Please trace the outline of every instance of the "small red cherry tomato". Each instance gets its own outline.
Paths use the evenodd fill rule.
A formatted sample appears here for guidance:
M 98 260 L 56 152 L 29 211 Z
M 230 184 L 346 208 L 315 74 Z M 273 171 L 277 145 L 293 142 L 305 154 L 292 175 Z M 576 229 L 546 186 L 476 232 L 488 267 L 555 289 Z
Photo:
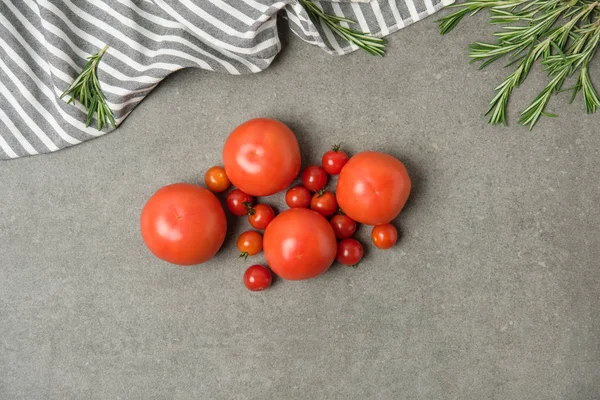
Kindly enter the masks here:
M 261 265 L 252 265 L 245 271 L 243 280 L 246 287 L 251 291 L 259 291 L 263 290 L 267 288 L 271 285 L 272 281 L 272 275 L 268 269 Z
M 242 233 L 238 238 L 236 243 L 237 247 L 240 252 L 240 256 L 246 259 L 249 255 L 252 256 L 258 254 L 262 249 L 262 235 L 258 232 L 250 230 Z
M 328 174 L 332 175 L 336 175 L 340 173 L 344 165 L 348 162 L 349 158 L 345 152 L 341 150 L 339 145 L 334 145 L 331 150 L 327 151 L 322 158 L 322 167 Z
M 213 166 L 206 172 L 205 177 L 205 183 L 208 189 L 214 192 L 218 193 L 223 192 L 228 189 L 231 183 L 226 174 L 224 168 L 217 166 Z
M 247 204 L 252 205 L 253 200 L 252 196 L 249 195 L 238 189 L 235 189 L 228 194 L 226 200 L 227 206 L 229 210 L 233 215 L 238 216 L 242 216 L 247 215 L 248 211 Z
M 340 214 L 332 217 L 330 222 L 334 230 L 335 234 L 338 239 L 345 239 L 351 237 L 355 232 L 357 227 L 356 222 L 349 217 L 345 215 Z
M 357 240 L 353 239 L 344 239 L 338 243 L 338 246 L 336 260 L 340 263 L 344 265 L 351 266 L 356 265 L 362 259 L 363 255 L 363 248 L 361 244 Z
M 304 186 L 311 191 L 317 192 L 324 188 L 327 182 L 327 174 L 323 168 L 319 166 L 309 166 L 303 171 L 302 176 L 302 182 Z
M 291 188 L 287 191 L 285 199 L 287 204 L 290 208 L 308 208 L 310 204 L 311 200 L 311 195 L 308 189 L 302 186 L 296 186 Z
M 249 223 L 256 229 L 262 230 L 266 228 L 270 222 L 274 219 L 275 215 L 274 211 L 270 206 L 263 204 L 258 204 L 254 206 L 249 205 L 247 210 Z
M 372 240 L 376 247 L 383 249 L 387 249 L 392 247 L 397 241 L 398 236 L 396 228 L 390 224 L 382 224 L 374 227 L 371 234 Z
M 330 192 L 326 191 L 321 191 L 314 194 L 311 200 L 311 209 L 317 212 L 326 217 L 333 215 L 337 211 L 338 207 L 336 198 L 334 194 Z

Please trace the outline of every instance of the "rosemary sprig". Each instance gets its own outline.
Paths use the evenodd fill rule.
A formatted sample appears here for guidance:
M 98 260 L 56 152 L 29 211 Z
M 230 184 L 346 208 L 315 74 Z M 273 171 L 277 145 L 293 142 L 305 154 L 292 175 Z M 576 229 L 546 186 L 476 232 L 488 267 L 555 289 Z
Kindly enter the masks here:
M 325 13 L 315 4 L 309 0 L 299 0 L 301 5 L 305 8 L 311 19 L 315 20 L 319 19 L 336 34 L 349 42 L 354 44 L 370 54 L 374 55 L 383 56 L 385 53 L 386 40 L 372 36 L 368 33 L 359 32 L 345 27 L 340 24 L 342 22 L 353 24 L 357 23 L 350 19 L 330 14 Z
M 454 4 L 449 6 L 448 8 L 459 8 L 461 9 L 438 20 L 441 34 L 443 35 L 448 33 L 453 30 L 460 21 L 467 15 L 471 15 L 471 16 L 484 9 L 488 9 L 493 8 L 498 10 L 511 9 L 519 5 L 522 1 L 520 0 L 472 0 L 461 4 Z
M 465 15 L 473 14 L 483 9 L 490 9 L 490 23 L 502 25 L 502 30 L 494 33 L 495 43 L 475 42 L 469 48 L 469 57 L 472 62 L 480 60 L 482 69 L 491 63 L 504 57 L 508 58 L 508 66 L 513 66 L 514 70 L 496 89 L 496 95 L 492 100 L 486 114 L 490 114 L 490 124 L 506 124 L 506 108 L 513 90 L 523 83 L 535 62 L 540 60 L 549 76 L 549 82 L 542 91 L 521 114 L 519 123 L 532 129 L 541 116 L 556 116 L 544 111 L 552 96 L 562 91 L 563 83 L 573 75 L 578 73 L 578 77 L 573 89 L 572 101 L 580 90 L 582 94 L 587 113 L 594 113 L 600 106 L 600 99 L 591 81 L 589 74 L 589 65 L 595 54 L 600 41 L 600 14 L 598 1 L 582 0 L 469 0 L 455 6 L 459 10 L 438 20 L 441 34 L 445 34 L 452 30 Z
M 61 99 L 69 95 L 68 104 L 75 100 L 79 101 L 87 111 L 87 116 L 85 121 L 86 127 L 90 125 L 94 114 L 96 114 L 97 124 L 97 129 L 100 130 L 106 125 L 111 124 L 114 128 L 116 125 L 113 114 L 108 105 L 105 97 L 101 89 L 97 74 L 97 65 L 108 48 L 108 44 L 99 52 L 89 57 L 82 71 L 72 84 L 60 97 Z

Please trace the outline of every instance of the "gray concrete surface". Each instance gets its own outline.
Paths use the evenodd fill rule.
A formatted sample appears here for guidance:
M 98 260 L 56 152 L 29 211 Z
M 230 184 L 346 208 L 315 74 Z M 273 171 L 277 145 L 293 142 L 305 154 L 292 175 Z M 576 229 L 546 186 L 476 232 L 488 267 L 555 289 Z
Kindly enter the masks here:
M 489 127 L 481 113 L 506 71 L 498 64 L 481 73 L 466 61 L 466 45 L 488 31 L 482 17 L 469 20 L 452 35 L 440 40 L 432 18 L 391 36 L 388 56 L 380 60 L 360 53 L 337 59 L 292 37 L 272 68 L 259 75 L 236 77 L 189 70 L 176 74 L 159 87 L 115 133 L 56 154 L 0 163 L 0 399 L 562 399 L 583 400 L 600 399 L 600 186 L 598 116 L 585 116 L 582 105 L 567 106 L 568 94 L 552 102 L 561 118 L 543 120 L 533 133 L 514 124 L 518 110 L 534 97 L 545 79 L 538 69 L 511 103 L 510 128 Z M 314 163 L 330 144 L 341 141 L 349 152 L 372 149 L 389 151 L 406 161 L 415 187 L 409 204 L 397 222 L 403 237 L 392 251 L 376 251 L 371 247 L 357 270 L 336 266 L 320 278 L 303 282 L 277 281 L 270 291 L 249 293 L 240 282 L 246 263 L 237 259 L 231 238 L 247 226 L 245 221 L 234 224 L 225 248 L 208 264 L 190 268 L 170 266 L 150 256 L 138 233 L 138 216 L 146 199 L 160 186 L 179 181 L 200 182 L 207 167 L 219 163 L 223 138 L 238 124 L 257 115 L 277 118 L 289 124 L 299 137 L 306 163 Z M 362 228 L 359 236 L 367 244 L 368 230 Z M 267 202 L 282 206 L 281 195 Z

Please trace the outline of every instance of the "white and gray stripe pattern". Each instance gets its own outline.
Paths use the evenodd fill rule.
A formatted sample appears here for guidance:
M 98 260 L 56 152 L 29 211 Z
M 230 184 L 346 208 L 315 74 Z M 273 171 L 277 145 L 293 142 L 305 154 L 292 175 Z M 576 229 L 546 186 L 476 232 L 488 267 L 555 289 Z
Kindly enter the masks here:
M 84 125 L 85 112 L 80 105 L 66 103 L 58 98 L 70 85 L 81 70 L 88 56 L 97 52 L 106 45 L 110 46 L 100 63 L 98 74 L 103 91 L 119 125 L 159 82 L 172 72 L 188 66 L 233 74 L 243 74 L 261 71 L 268 67 L 281 48 L 277 34 L 276 17 L 281 10 L 288 19 L 291 30 L 306 42 L 316 45 L 333 54 L 344 54 L 356 50 L 355 46 L 335 36 L 327 27 L 313 23 L 300 3 L 296 0 L 0 0 L 0 160 L 55 151 L 107 133 L 112 129 L 98 130 Z M 327 12 L 355 20 L 362 31 L 378 36 L 384 36 L 432 14 L 454 0 L 375 0 L 364 2 L 342 0 L 338 2 L 321 1 L 316 3 Z

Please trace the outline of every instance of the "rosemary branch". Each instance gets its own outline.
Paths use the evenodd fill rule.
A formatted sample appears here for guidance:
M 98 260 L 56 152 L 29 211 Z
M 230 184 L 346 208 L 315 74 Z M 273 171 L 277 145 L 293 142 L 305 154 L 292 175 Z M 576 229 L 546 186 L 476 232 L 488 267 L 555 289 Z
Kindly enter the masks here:
M 490 102 L 490 106 L 486 114 L 490 114 L 490 124 L 506 124 L 506 108 L 512 92 L 524 82 L 534 63 L 540 60 L 549 78 L 548 84 L 520 115 L 519 123 L 532 129 L 542 116 L 557 116 L 544 112 L 552 96 L 562 91 L 563 83 L 572 76 L 578 74 L 577 81 L 573 87 L 572 101 L 580 90 L 582 94 L 587 113 L 594 113 L 600 106 L 600 99 L 591 81 L 589 74 L 589 65 L 595 54 L 600 41 L 600 13 L 598 1 L 579 0 L 468 0 L 455 6 L 459 10 L 438 20 L 441 34 L 449 33 L 466 15 L 471 15 L 483 9 L 490 9 L 489 23 L 502 25 L 502 29 L 493 34 L 496 39 L 496 43 L 476 42 L 469 46 L 469 57 L 472 62 L 480 60 L 482 68 L 504 57 L 508 59 L 508 67 L 516 64 L 512 73 L 495 89 L 497 93 Z
M 107 103 L 106 99 L 101 89 L 97 74 L 97 66 L 108 48 L 108 44 L 99 52 L 89 57 L 82 71 L 72 84 L 60 97 L 61 99 L 69 95 L 68 104 L 76 100 L 82 104 L 88 113 L 85 122 L 87 128 L 90 124 L 95 113 L 97 121 L 97 129 L 100 130 L 106 125 L 111 124 L 114 128 L 116 125 L 113 114 Z
M 354 44 L 368 53 L 373 55 L 384 56 L 386 43 L 385 39 L 379 38 L 372 36 L 368 33 L 359 32 L 343 26 L 339 23 L 344 22 L 353 24 L 357 23 L 350 19 L 326 13 L 310 0 L 299 0 L 300 4 L 304 7 L 312 20 L 320 20 L 336 34 L 349 42 Z

